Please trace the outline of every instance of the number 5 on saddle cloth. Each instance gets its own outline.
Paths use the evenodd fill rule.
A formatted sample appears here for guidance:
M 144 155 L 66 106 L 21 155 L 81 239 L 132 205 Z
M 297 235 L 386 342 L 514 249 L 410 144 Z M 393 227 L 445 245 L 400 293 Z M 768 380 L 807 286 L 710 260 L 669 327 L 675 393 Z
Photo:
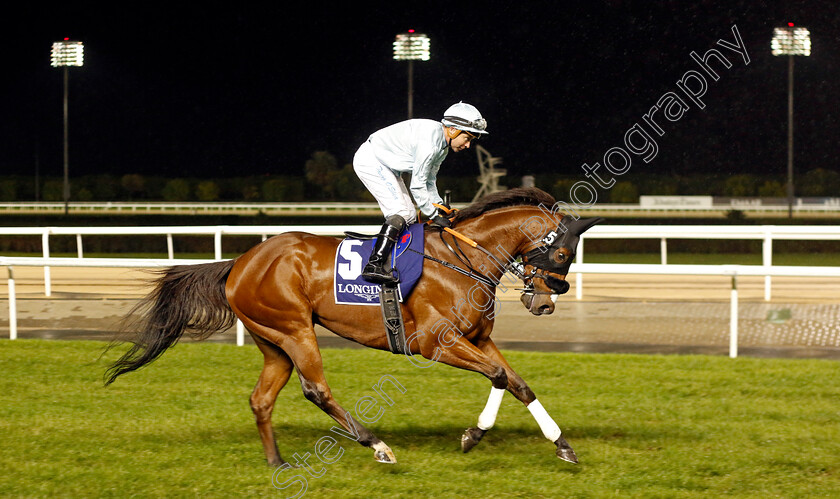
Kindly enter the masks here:
M 381 306 L 390 349 L 394 353 L 405 353 L 405 332 L 399 303 L 407 299 L 422 274 L 424 245 L 423 224 L 412 224 L 400 234 L 389 261 L 399 279 L 396 285 L 379 285 L 368 282 L 361 276 L 362 270 L 373 249 L 373 236 L 347 232 L 348 237 L 339 244 L 336 253 L 334 280 L 334 292 L 336 304 Z

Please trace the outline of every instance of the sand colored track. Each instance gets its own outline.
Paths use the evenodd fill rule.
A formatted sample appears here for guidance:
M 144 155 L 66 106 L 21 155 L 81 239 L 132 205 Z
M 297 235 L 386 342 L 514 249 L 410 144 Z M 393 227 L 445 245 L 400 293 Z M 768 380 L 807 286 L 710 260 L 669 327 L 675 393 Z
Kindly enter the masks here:
M 575 300 L 575 277 L 570 275 L 571 291 L 557 300 L 555 313 L 550 316 L 534 317 L 518 302 L 519 293 L 513 289 L 498 290 L 499 306 L 493 338 L 503 348 L 543 350 L 726 354 L 728 347 L 731 278 L 727 277 L 695 276 L 583 275 L 583 300 Z M 17 294 L 18 338 L 110 339 L 120 320 L 150 288 L 143 281 L 151 276 L 140 269 L 52 268 L 52 297 L 44 297 L 43 272 L 42 268 L 18 267 L 14 270 Z M 840 278 L 773 278 L 772 301 L 764 302 L 764 277 L 740 277 L 738 281 L 741 355 L 840 358 Z M 0 289 L 0 336 L 8 337 L 8 290 L 4 284 Z M 319 340 L 325 346 L 353 346 L 348 342 L 319 327 Z M 213 337 L 211 341 L 233 342 L 234 334 L 230 331 Z

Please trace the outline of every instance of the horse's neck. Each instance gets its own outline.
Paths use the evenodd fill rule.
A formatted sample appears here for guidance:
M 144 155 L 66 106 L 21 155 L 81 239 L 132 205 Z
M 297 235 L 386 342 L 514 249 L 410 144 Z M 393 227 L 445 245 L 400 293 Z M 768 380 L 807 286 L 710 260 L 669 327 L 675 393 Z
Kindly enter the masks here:
M 491 252 L 500 256 L 515 257 L 520 250 L 526 246 L 541 239 L 551 223 L 547 215 L 536 206 L 517 206 L 497 209 L 457 225 L 454 229 L 466 235 Z

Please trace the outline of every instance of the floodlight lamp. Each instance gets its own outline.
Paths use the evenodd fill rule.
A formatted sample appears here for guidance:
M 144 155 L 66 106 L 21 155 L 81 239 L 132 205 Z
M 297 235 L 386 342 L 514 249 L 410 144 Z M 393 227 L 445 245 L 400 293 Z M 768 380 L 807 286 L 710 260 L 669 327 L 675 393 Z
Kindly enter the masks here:
M 397 35 L 396 39 L 393 43 L 394 57 L 395 60 L 417 60 L 428 61 L 430 58 L 430 39 L 424 34 L 412 32 Z
M 774 28 L 774 35 L 771 42 L 771 51 L 774 56 L 785 55 L 792 55 L 809 56 L 811 52 L 811 48 L 810 33 L 808 29 L 803 27 L 794 27 L 790 26 Z
M 51 53 L 51 67 L 57 67 L 76 66 L 78 67 L 83 66 L 83 43 L 79 41 L 73 41 L 66 40 L 53 43 Z

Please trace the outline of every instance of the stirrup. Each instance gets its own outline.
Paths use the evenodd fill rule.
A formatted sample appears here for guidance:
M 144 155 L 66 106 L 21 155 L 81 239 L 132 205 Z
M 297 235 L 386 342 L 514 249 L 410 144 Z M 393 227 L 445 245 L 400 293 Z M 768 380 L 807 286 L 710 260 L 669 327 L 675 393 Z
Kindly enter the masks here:
M 382 267 L 381 267 L 370 264 L 366 265 L 362 273 L 362 277 L 371 282 L 378 284 L 394 284 L 399 282 L 398 278 L 394 276 L 392 272 L 388 272 Z

